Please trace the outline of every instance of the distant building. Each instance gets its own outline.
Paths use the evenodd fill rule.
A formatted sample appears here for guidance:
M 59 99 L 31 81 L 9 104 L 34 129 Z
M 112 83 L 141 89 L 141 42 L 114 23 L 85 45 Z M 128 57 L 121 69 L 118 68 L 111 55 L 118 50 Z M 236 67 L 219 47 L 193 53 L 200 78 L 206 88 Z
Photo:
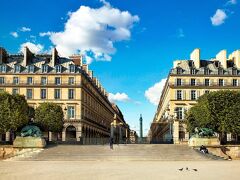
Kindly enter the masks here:
M 186 128 L 186 124 L 184 116 L 186 111 L 195 104 L 199 96 L 212 91 L 225 90 L 240 90 L 240 50 L 236 50 L 227 57 L 227 53 L 225 49 L 218 53 L 215 58 L 208 60 L 201 59 L 200 54 L 200 49 L 195 49 L 191 54 L 189 60 L 178 60 L 174 61 L 172 70 L 171 69 L 161 95 L 160 101 L 158 105 L 157 110 L 150 128 L 151 142 L 171 142 L 178 143 L 187 141 L 189 138 L 189 133 Z
M 49 54 L 34 54 L 25 46 L 23 54 L 9 55 L 5 49 L 0 48 L 0 91 L 5 91 L 14 94 L 18 93 L 24 95 L 29 105 L 35 108 L 44 102 L 54 102 L 61 106 L 64 112 L 64 126 L 60 138 L 64 141 L 80 141 L 84 144 L 102 143 L 103 141 L 108 142 L 111 134 L 111 124 L 114 124 L 115 129 L 114 134 L 118 139 L 129 138 L 129 127 L 124 118 L 119 108 L 108 100 L 108 94 L 102 86 L 97 78 L 93 76 L 93 71 L 89 69 L 87 64 L 83 64 L 82 56 L 76 55 L 65 58 L 59 56 L 57 50 L 54 48 L 51 55 Z M 9 132 L 0 136 L 0 140 L 4 140 L 9 141 Z M 57 137 L 50 132 L 49 141 Z

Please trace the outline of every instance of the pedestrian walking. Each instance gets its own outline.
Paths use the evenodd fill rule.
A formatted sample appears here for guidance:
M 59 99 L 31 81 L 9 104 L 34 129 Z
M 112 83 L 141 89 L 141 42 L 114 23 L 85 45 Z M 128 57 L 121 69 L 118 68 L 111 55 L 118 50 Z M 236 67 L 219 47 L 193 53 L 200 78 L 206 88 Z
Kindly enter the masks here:
M 110 140 L 109 145 L 110 143 L 110 149 L 114 150 L 113 149 L 113 138 L 111 136 Z

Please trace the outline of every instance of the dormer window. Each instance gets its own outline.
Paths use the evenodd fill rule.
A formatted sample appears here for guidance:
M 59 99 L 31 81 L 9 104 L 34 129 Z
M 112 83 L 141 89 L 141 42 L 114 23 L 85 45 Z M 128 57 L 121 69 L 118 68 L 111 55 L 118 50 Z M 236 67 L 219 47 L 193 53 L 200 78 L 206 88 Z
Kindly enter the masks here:
M 232 75 L 237 75 L 237 69 L 233 68 L 232 71 Z
M 56 73 L 61 73 L 62 69 L 62 66 L 61 65 L 57 65 L 56 68 Z
M 218 71 L 218 75 L 223 75 L 224 73 L 223 69 L 221 68 L 219 68 Z
M 42 65 L 42 73 L 48 73 L 48 65 Z
M 196 69 L 191 68 L 190 70 L 190 74 L 194 75 L 195 73 L 196 75 Z
M 21 67 L 20 65 L 15 65 L 14 70 L 15 73 L 20 73 Z
M 177 67 L 177 74 L 182 74 L 182 69 L 179 67 Z
M 35 66 L 31 65 L 29 66 L 28 67 L 28 72 L 30 73 L 34 73 L 34 67 Z
M 209 75 L 210 74 L 210 70 L 207 68 L 205 68 L 204 71 L 204 75 Z
M 6 73 L 6 65 L 1 65 L 0 68 L 0 72 L 2 73 Z
M 70 66 L 69 64 L 69 72 L 71 73 L 75 73 L 75 65 L 71 64 Z

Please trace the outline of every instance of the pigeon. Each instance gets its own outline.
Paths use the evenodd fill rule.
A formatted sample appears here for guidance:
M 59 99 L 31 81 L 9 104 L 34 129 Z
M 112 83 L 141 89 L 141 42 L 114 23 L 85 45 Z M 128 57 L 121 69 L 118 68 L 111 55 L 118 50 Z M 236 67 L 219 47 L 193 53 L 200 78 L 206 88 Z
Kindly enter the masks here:
M 189 170 L 187 166 L 186 168 L 187 172 Z
M 197 169 L 193 169 L 195 171 L 199 171 Z
M 183 168 L 177 170 L 182 171 L 183 171 Z

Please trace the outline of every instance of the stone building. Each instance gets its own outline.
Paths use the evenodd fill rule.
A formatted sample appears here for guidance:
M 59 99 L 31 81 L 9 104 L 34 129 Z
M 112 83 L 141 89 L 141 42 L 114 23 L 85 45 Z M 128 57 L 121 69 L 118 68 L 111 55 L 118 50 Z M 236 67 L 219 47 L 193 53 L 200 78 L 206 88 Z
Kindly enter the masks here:
M 215 58 L 207 60 L 201 59 L 200 54 L 200 49 L 195 49 L 191 54 L 189 60 L 177 60 L 173 62 L 173 68 L 171 69 L 162 92 L 158 106 L 150 129 L 151 139 L 152 142 L 172 142 L 177 143 L 186 142 L 189 138 L 189 134 L 186 129 L 186 123 L 184 119 L 185 112 L 193 105 L 195 104 L 199 96 L 212 91 L 225 90 L 240 90 L 240 50 L 236 50 L 227 57 L 227 53 L 225 49 L 218 53 Z
M 120 126 L 122 131 L 115 131 L 114 134 L 118 138 L 129 138 L 128 131 L 129 131 L 129 127 L 117 106 L 111 103 L 108 98 L 108 94 L 102 86 L 97 78 L 93 76 L 93 71 L 88 68 L 88 65 L 83 63 L 82 56 L 78 55 L 71 56 L 68 58 L 60 57 L 56 49 L 52 49 L 52 54 L 34 54 L 25 46 L 23 54 L 9 55 L 5 49 L 0 48 L 0 91 L 6 91 L 13 94 L 18 93 L 24 95 L 29 105 L 35 108 L 40 104 L 44 102 L 52 102 L 56 103 L 62 107 L 64 114 L 64 126 L 62 132 L 59 136 L 63 141 L 80 141 L 84 144 L 101 143 L 99 142 L 108 141 L 111 134 L 111 126 L 114 122 L 115 129 Z M 49 140 L 55 139 L 57 135 L 50 132 L 49 135 Z M 6 135 L 2 135 L 2 139 L 9 141 L 9 131 Z

